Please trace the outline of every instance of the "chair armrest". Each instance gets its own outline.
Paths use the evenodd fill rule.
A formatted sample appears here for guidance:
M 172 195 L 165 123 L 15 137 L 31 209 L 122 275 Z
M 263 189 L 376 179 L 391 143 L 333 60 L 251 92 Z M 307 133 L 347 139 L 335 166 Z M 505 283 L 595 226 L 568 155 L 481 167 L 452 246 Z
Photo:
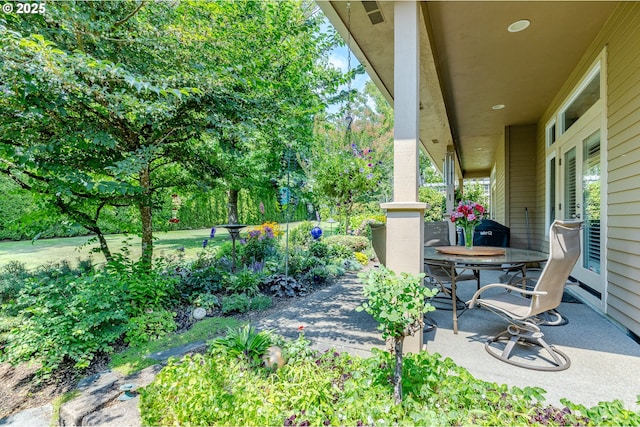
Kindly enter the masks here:
M 472 299 L 467 302 L 468 308 L 473 308 L 475 305 L 477 300 L 483 292 L 489 289 L 496 288 L 500 288 L 509 291 L 513 291 L 518 292 L 522 294 L 534 296 L 537 295 L 545 295 L 548 293 L 544 291 L 529 291 L 513 286 L 505 284 L 491 284 L 484 286 L 480 289 L 473 295 Z

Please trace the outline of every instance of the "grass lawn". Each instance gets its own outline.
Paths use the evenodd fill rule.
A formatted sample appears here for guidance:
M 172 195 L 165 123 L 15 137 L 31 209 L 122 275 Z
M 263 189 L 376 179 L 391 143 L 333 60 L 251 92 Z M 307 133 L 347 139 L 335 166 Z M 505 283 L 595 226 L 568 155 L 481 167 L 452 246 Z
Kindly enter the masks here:
M 78 237 L 42 239 L 35 241 L 0 241 L 0 268 L 12 261 L 18 261 L 22 263 L 30 270 L 39 266 L 66 260 L 73 264 L 79 259 L 92 258 L 97 265 L 105 261 L 101 253 L 91 253 L 100 246 L 96 240 L 89 243 L 93 236 L 82 236 Z M 208 248 L 216 247 L 230 240 L 227 230 L 218 228 L 214 239 L 209 239 L 210 228 L 205 229 L 159 232 L 154 233 L 154 256 L 161 257 L 179 254 L 178 248 L 184 248 L 184 256 L 188 259 L 194 259 L 202 250 L 202 241 L 209 238 Z M 112 252 L 117 253 L 127 246 L 133 259 L 137 259 L 140 254 L 140 237 L 132 235 L 114 234 L 106 237 Z M 338 228 L 336 224 L 321 223 L 325 237 Z M 289 223 L 289 229 L 295 228 L 300 222 Z M 281 227 L 284 233 L 286 225 L 281 223 Z
M 41 239 L 34 242 L 30 241 L 6 241 L 0 242 L 0 268 L 12 261 L 18 261 L 24 263 L 28 269 L 36 268 L 41 265 L 67 260 L 73 264 L 79 259 L 86 259 L 90 257 L 97 263 L 104 262 L 104 257 L 99 253 L 92 253 L 92 249 L 98 248 L 98 241 L 89 242 L 93 236 L 81 236 L 79 237 Z M 217 228 L 215 239 L 209 239 L 210 228 L 206 229 L 160 232 L 155 232 L 154 255 L 160 257 L 179 254 L 178 248 L 184 247 L 184 254 L 186 258 L 195 258 L 202 249 L 202 241 L 209 238 L 208 247 L 218 246 L 230 239 L 226 230 Z M 115 234 L 106 237 L 112 253 L 120 252 L 126 245 L 135 260 L 140 254 L 140 237 L 131 235 Z

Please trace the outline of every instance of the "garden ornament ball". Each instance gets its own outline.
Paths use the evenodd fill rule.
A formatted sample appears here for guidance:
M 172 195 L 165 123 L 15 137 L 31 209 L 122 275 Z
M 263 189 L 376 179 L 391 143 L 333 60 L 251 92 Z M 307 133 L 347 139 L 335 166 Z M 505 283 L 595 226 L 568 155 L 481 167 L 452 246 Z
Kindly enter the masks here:
M 310 232 L 314 240 L 318 240 L 321 237 L 322 233 L 323 233 L 321 228 L 317 226 L 316 226 Z

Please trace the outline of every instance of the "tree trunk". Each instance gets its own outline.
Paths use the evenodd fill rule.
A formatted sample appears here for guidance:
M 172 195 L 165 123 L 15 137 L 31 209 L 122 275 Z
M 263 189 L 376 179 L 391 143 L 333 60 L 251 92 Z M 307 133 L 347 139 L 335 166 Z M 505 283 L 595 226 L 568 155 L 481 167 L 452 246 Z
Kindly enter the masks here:
M 403 343 L 404 337 L 397 338 L 397 336 L 394 340 L 395 361 L 394 382 L 394 392 L 393 394 L 395 403 L 399 405 L 402 401 L 402 376 L 403 354 Z
M 112 261 L 113 257 L 103 232 L 98 224 L 98 219 L 101 211 L 104 205 L 99 206 L 94 217 L 91 217 L 85 213 L 78 210 L 73 210 L 68 204 L 64 203 L 61 199 L 57 199 L 54 203 L 59 208 L 60 212 L 68 216 L 91 232 L 95 233 L 100 245 L 100 250 L 103 254 L 107 262 Z
M 151 185 L 149 165 L 146 165 L 140 173 L 140 185 L 143 190 L 143 196 L 139 206 L 142 227 L 141 260 L 142 263 L 150 268 L 152 263 L 153 249 L 153 232 L 152 217 L 151 194 Z
M 100 249 L 103 254 L 104 255 L 107 262 L 111 262 L 113 258 L 109 247 L 104 234 L 100 230 L 97 234 L 97 237 L 100 245 Z
M 238 224 L 238 196 L 239 190 L 231 188 L 228 192 L 228 224 Z

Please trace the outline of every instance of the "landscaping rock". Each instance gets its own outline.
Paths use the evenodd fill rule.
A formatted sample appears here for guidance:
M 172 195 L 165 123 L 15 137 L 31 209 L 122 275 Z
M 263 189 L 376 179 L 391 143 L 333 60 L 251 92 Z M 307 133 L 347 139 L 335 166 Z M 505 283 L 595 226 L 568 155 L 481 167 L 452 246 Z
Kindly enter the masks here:
M 32 408 L 7 417 L 0 420 L 0 426 L 23 427 L 23 426 L 36 427 L 50 427 L 53 409 L 51 404 L 40 407 Z
M 82 394 L 76 398 L 62 405 L 60 409 L 60 425 L 67 426 L 74 426 L 81 425 L 84 417 L 98 409 L 103 407 L 118 396 L 121 392 L 114 386 L 121 377 L 118 373 L 109 371 L 104 372 L 87 378 L 80 382 L 78 389 Z
M 106 371 L 86 378 L 79 382 L 77 389 L 81 392 L 80 396 L 62 405 L 60 412 L 60 425 L 65 426 L 140 426 L 140 415 L 138 405 L 140 399 L 136 390 L 150 384 L 164 366 L 160 364 L 156 364 L 126 377 L 113 371 Z M 168 350 L 161 353 L 171 353 L 171 356 L 179 356 L 205 345 L 196 343 L 186 346 L 180 347 L 181 351 L 177 349 Z M 127 400 L 119 399 L 125 392 L 135 397 Z
M 181 357 L 185 355 L 185 354 L 204 351 L 206 348 L 206 343 L 203 341 L 197 341 L 199 342 L 190 343 L 179 347 L 173 348 L 166 350 L 153 353 L 148 355 L 147 357 L 156 360 L 161 361 L 165 361 L 172 357 Z

